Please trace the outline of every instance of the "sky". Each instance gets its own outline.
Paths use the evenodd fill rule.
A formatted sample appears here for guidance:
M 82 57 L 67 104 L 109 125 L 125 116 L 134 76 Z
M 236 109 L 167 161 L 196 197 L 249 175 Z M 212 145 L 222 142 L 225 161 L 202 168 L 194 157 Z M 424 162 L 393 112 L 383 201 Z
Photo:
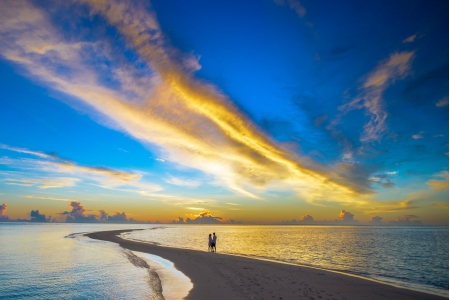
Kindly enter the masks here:
M 3 0 L 0 17 L 0 220 L 28 219 L 67 222 L 147 221 L 168 223 L 319 224 L 341 224 L 448 225 L 449 115 L 449 1 L 315 1 L 281 0 L 213 1 L 125 1 L 111 0 L 47 1 Z

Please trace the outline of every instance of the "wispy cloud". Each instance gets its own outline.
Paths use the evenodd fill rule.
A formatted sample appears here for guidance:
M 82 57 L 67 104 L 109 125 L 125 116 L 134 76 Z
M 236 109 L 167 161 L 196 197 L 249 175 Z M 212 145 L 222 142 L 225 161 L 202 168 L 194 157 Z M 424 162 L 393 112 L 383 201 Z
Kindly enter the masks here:
M 364 132 L 360 138 L 362 142 L 379 141 L 387 130 L 386 121 L 388 114 L 385 108 L 383 97 L 384 91 L 394 82 L 398 79 L 401 79 L 408 75 L 411 68 L 411 64 L 414 56 L 414 51 L 394 52 L 389 58 L 381 62 L 367 77 L 361 87 L 362 92 L 356 98 L 340 107 L 340 109 L 345 114 L 355 109 L 365 109 L 366 113 L 370 118 L 369 122 L 364 127 Z
M 402 43 L 409 43 L 414 42 L 417 36 L 417 34 L 415 34 L 410 36 L 402 41 L 404 42 Z
M 0 149 L 3 149 L 12 151 L 25 154 L 28 154 L 42 158 L 49 159 L 61 159 L 58 157 L 54 154 L 49 154 L 38 151 L 33 151 L 28 149 L 17 147 L 12 147 L 4 144 L 0 144 Z
M 37 199 L 45 200 L 56 201 L 63 201 L 67 202 L 76 201 L 73 199 L 64 198 L 54 197 L 40 196 L 32 195 L 27 195 L 26 198 Z
M 75 186 L 80 180 L 76 178 L 60 177 L 59 178 L 39 179 L 18 179 L 8 178 L 2 179 L 9 185 L 32 186 L 36 186 L 41 189 L 43 189 L 69 187 Z
M 433 201 L 431 202 L 433 206 L 443 209 L 447 209 L 447 210 L 449 209 L 449 205 L 448 203 L 444 203 L 435 201 Z
M 122 187 L 123 191 L 140 193 L 144 191 L 148 193 L 153 193 L 162 189 L 156 184 L 148 183 L 142 180 L 142 174 L 133 172 L 121 171 L 103 167 L 99 167 L 83 166 L 68 160 L 62 159 L 55 155 L 45 155 L 41 152 L 21 148 L 17 148 L 3 145 L 3 149 L 14 151 L 20 153 L 30 154 L 43 159 L 22 158 L 18 159 L 5 157 L 0 158 L 0 164 L 7 165 L 13 168 L 27 171 L 26 173 L 9 171 L 3 172 L 5 184 L 27 186 L 36 186 L 41 189 L 71 187 L 83 181 L 89 181 L 100 187 L 111 189 Z
M 168 177 L 170 178 L 165 179 L 165 183 L 166 181 L 167 183 L 179 186 L 184 186 L 193 188 L 196 187 L 197 187 L 202 183 L 196 180 L 187 179 L 183 179 L 172 176 Z
M 420 139 L 424 138 L 424 133 L 425 133 L 424 131 L 420 131 L 419 133 L 412 135 L 412 138 L 415 139 Z
M 86 5 L 90 14 L 102 17 L 124 37 L 129 48 L 139 55 L 138 61 L 127 61 L 123 54 L 109 51 L 109 39 L 89 43 L 76 35 L 66 40 L 52 23 L 44 10 L 26 1 L 18 0 L 0 12 L 0 34 L 7 37 L 0 50 L 4 57 L 23 66 L 33 78 L 69 95 L 90 107 L 90 111 L 102 124 L 123 131 L 144 143 L 158 146 L 165 160 L 203 171 L 216 177 L 216 181 L 234 191 L 256 199 L 261 198 L 256 194 L 270 182 L 284 182 L 295 188 L 301 196 L 356 199 L 355 192 L 361 192 L 351 180 L 332 172 L 327 172 L 326 168 L 318 163 L 285 150 L 264 133 L 229 99 L 212 85 L 194 77 L 193 72 L 199 68 L 198 57 L 191 54 L 186 55 L 171 47 L 163 35 L 153 12 L 139 3 L 111 1 L 80 1 L 72 5 Z M 111 170 L 78 166 L 63 162 L 54 162 L 50 165 L 66 172 L 81 172 L 116 178 L 120 181 L 136 182 L 140 178 L 140 174 L 115 173 Z M 104 73 L 90 63 L 93 56 L 100 56 L 111 63 L 107 73 L 113 75 L 118 84 L 113 86 L 104 83 Z M 398 64 L 390 69 L 398 70 L 402 68 L 398 62 L 405 54 L 393 57 L 390 64 Z M 137 64 L 149 66 L 144 75 L 139 75 Z M 289 1 L 291 8 L 300 8 Z
M 438 107 L 443 107 L 448 106 L 449 102 L 449 101 L 448 97 L 446 97 L 442 99 L 437 102 L 436 105 Z
M 205 209 L 204 208 L 192 207 L 187 207 L 187 209 L 192 210 L 197 210 L 204 211 Z
M 302 4 L 299 1 L 295 0 L 274 0 L 275 3 L 279 5 L 283 5 L 287 4 L 288 5 L 290 9 L 294 10 L 300 18 L 303 18 L 306 14 L 306 10 Z

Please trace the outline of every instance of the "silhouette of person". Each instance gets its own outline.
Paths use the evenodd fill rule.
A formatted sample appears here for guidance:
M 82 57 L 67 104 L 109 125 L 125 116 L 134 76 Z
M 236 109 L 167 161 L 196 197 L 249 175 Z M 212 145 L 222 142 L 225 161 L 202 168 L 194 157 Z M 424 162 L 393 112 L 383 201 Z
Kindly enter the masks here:
M 215 233 L 215 231 L 213 234 L 211 246 L 212 250 L 212 252 L 216 252 L 216 249 L 217 237 Z
M 210 233 L 209 235 L 208 248 L 208 252 L 211 252 L 212 250 L 212 237 Z

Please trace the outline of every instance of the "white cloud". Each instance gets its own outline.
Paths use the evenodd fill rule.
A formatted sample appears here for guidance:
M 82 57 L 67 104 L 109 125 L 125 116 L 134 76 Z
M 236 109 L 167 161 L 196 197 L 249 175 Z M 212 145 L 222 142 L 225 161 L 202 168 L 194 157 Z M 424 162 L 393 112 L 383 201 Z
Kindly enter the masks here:
M 41 196 L 31 195 L 27 195 L 26 198 L 39 199 L 44 200 L 57 201 L 61 201 L 68 202 L 75 201 L 77 200 L 65 198 L 53 197 Z
M 167 183 L 179 186 L 183 186 L 190 187 L 192 188 L 197 187 L 201 184 L 199 181 L 195 180 L 187 179 L 183 179 L 171 176 L 170 178 L 165 179 L 165 183 L 166 181 Z
M 415 139 L 420 139 L 424 138 L 424 133 L 425 133 L 424 131 L 420 131 L 419 133 L 412 135 L 412 138 Z
M 76 178 L 62 177 L 57 178 L 35 179 L 28 178 L 24 179 L 18 179 L 8 178 L 2 179 L 9 185 L 32 186 L 36 186 L 40 189 L 58 188 L 69 187 L 75 186 L 80 180 Z
M 162 190 L 157 184 L 148 183 L 142 180 L 142 173 L 122 171 L 103 167 L 98 167 L 82 166 L 70 161 L 61 159 L 54 155 L 41 156 L 41 152 L 11 147 L 4 147 L 2 148 L 21 153 L 31 154 L 43 159 L 18 158 L 20 159 L 4 157 L 0 158 L 0 164 L 7 165 L 11 168 L 25 170 L 26 177 L 23 172 L 6 171 L 2 173 L 7 184 L 27 186 L 36 186 L 41 189 L 71 187 L 82 182 L 90 182 L 100 187 L 108 189 L 115 189 L 119 188 L 123 191 L 140 193 L 144 192 L 151 193 Z

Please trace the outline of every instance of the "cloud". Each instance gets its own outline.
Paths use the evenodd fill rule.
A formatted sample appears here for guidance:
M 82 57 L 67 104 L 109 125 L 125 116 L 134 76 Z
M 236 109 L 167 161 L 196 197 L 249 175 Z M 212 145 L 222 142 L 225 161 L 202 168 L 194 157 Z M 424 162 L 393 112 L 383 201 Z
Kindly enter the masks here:
M 314 122 L 314 126 L 318 127 L 322 125 L 328 118 L 328 115 L 321 115 L 316 117 Z
M 125 212 L 119 213 L 121 212 L 114 212 L 116 213 L 112 216 L 108 216 L 108 217 L 107 221 L 110 222 L 114 223 L 117 222 L 121 223 L 129 221 L 126 216 Z
M 86 8 L 90 17 L 97 16 L 113 26 L 126 41 L 127 49 L 114 52 L 109 45 L 115 41 L 107 39 L 89 42 L 81 36 L 82 30 L 66 38 L 50 20 L 49 11 L 28 2 L 17 0 L 0 12 L 0 34 L 7 37 L 0 46 L 3 57 L 22 66 L 32 78 L 72 97 L 69 101 L 77 101 L 99 122 L 109 127 L 126 133 L 148 146 L 156 146 L 166 160 L 199 170 L 216 178 L 215 182 L 236 192 L 255 199 L 262 198 L 256 195 L 271 183 L 281 183 L 297 191 L 299 195 L 311 201 L 325 197 L 334 198 L 359 199 L 355 193 L 363 192 L 350 179 L 330 171 L 319 163 L 286 150 L 264 133 L 225 95 L 214 86 L 193 76 L 193 71 L 197 68 L 192 60 L 199 57 L 184 54 L 170 46 L 159 26 L 155 14 L 140 2 L 96 1 L 85 1 L 75 2 L 70 5 Z M 114 179 L 109 187 L 125 182 L 135 187 L 140 175 L 106 169 L 78 166 L 65 161 L 55 161 L 47 166 L 70 172 L 107 176 Z M 103 69 L 97 69 L 92 61 L 99 56 L 106 61 Z M 296 1 L 289 0 L 288 5 L 297 12 L 301 13 L 301 5 Z M 136 51 L 138 58 L 131 60 L 123 54 L 126 50 Z M 105 74 L 113 76 L 117 84 L 106 84 Z M 70 21 L 81 23 L 76 14 Z M 392 61 L 397 62 L 401 58 L 393 57 Z M 401 69 L 400 64 L 390 69 Z
M 370 225 L 381 225 L 384 223 L 381 220 L 384 218 L 377 216 L 374 217 L 373 216 L 369 222 Z
M 48 154 L 38 151 L 33 151 L 28 149 L 17 147 L 12 147 L 4 144 L 0 144 L 0 149 L 3 149 L 12 151 L 20 153 L 29 154 L 35 156 L 37 156 L 41 158 L 52 159 L 56 158 L 59 159 L 56 155 L 52 154 Z
M 19 179 L 5 178 L 6 184 L 10 185 L 31 186 L 36 186 L 41 189 L 43 189 L 69 187 L 75 186 L 76 182 L 81 181 L 76 178 L 60 177 L 59 178 L 39 179 Z
M 170 178 L 166 179 L 165 178 L 165 182 L 175 185 L 180 186 L 190 187 L 193 188 L 197 187 L 201 184 L 199 181 L 195 180 L 186 179 L 182 179 L 171 176 Z
M 126 215 L 125 212 L 120 213 L 119 211 L 115 212 L 114 215 L 110 216 L 108 213 L 103 210 L 100 210 L 99 213 L 100 213 L 99 218 L 98 217 L 99 222 L 120 223 L 124 223 L 135 222 L 135 220 L 131 218 L 129 220 Z
M 412 135 L 412 138 L 415 139 L 421 139 L 425 137 L 423 136 L 425 132 L 424 131 L 420 131 L 418 134 Z
M 187 209 L 194 210 L 198 210 L 203 211 L 204 209 L 205 208 L 191 207 L 187 207 Z
M 186 223 L 189 224 L 220 224 L 222 219 L 221 217 L 216 217 L 212 216 L 210 212 L 204 212 L 194 219 L 187 218 Z
M 407 226 L 416 225 L 422 225 L 422 222 L 419 220 L 410 221 L 413 219 L 419 218 L 417 216 L 413 215 L 403 215 L 405 216 L 397 217 L 395 221 L 391 221 L 390 224 L 393 225 Z
M 413 34 L 415 35 L 412 35 L 407 38 L 403 40 L 403 43 L 409 43 L 414 42 L 415 38 L 416 40 L 417 34 Z
M 38 151 L 33 151 L 28 149 L 22 148 L 12 147 L 1 144 L 0 148 L 16 152 L 30 154 L 42 158 L 49 159 L 46 161 L 42 162 L 43 165 L 47 164 L 57 166 L 58 168 L 68 170 L 69 172 L 73 170 L 76 171 L 105 175 L 125 181 L 130 181 L 138 179 L 142 176 L 141 175 L 128 172 L 118 171 L 114 170 L 104 167 L 94 167 L 80 166 L 73 162 L 66 159 L 63 159 L 54 154 L 46 154 L 42 152 Z
M 308 215 L 304 215 L 300 221 L 307 222 L 314 222 L 314 218 L 312 216 Z
M 102 210 L 100 210 L 99 213 L 100 213 L 99 217 L 99 221 L 103 221 L 103 222 L 108 220 L 108 213 L 106 211 Z
M 315 223 L 315 221 L 313 217 L 309 215 L 304 215 L 301 219 L 297 221 L 298 220 L 294 219 L 290 221 L 282 221 L 283 224 L 311 224 Z
M 389 175 L 394 175 L 398 174 L 398 171 L 389 171 L 385 173 Z
M 4 203 L 1 205 L 0 206 L 0 218 L 2 218 L 6 217 L 6 211 L 8 206 Z
M 369 122 L 364 127 L 364 132 L 360 138 L 361 142 L 379 141 L 387 130 L 386 121 L 388 114 L 385 110 L 383 98 L 384 91 L 393 83 L 398 79 L 402 79 L 408 75 L 411 68 L 412 60 L 414 56 L 414 51 L 408 52 L 394 52 L 389 58 L 383 61 L 370 73 L 369 73 L 361 87 L 362 91 L 357 97 L 348 103 L 342 105 L 339 109 L 345 114 L 355 109 L 365 109 L 367 114 L 370 118 Z
M 401 211 L 407 211 L 413 209 L 419 208 L 416 203 L 422 200 L 420 196 L 416 194 L 411 193 L 407 199 L 398 201 L 374 201 L 367 203 L 364 207 L 365 212 L 373 214 L 378 213 L 396 212 Z
M 82 204 L 81 206 L 81 202 L 79 202 L 73 201 L 68 204 L 72 208 L 70 212 L 66 211 L 59 214 L 67 215 L 66 216 L 66 222 L 71 223 L 86 222 L 90 223 L 95 222 L 97 221 L 96 216 L 91 214 L 89 215 L 85 215 L 86 210 Z
M 0 158 L 0 164 L 4 164 L 13 167 L 26 170 L 27 176 L 33 175 L 33 171 L 40 174 L 34 175 L 39 178 L 23 178 L 18 176 L 2 179 L 11 185 L 32 186 L 36 186 L 41 189 L 71 187 L 82 181 L 92 181 L 102 188 L 113 189 L 119 187 L 131 187 L 133 192 L 140 192 L 144 191 L 150 193 L 161 190 L 160 186 L 153 184 L 144 182 L 140 173 L 131 172 L 116 170 L 104 167 L 99 167 L 83 166 L 71 161 L 59 157 L 55 155 L 48 155 L 38 151 L 35 151 L 3 145 L 3 149 L 34 155 L 42 159 L 35 159 L 25 158 L 19 159 L 5 158 L 7 157 Z M 75 176 L 73 177 L 62 177 L 61 174 Z M 41 175 L 42 171 L 47 175 Z
M 448 106 L 449 102 L 449 101 L 448 97 L 446 97 L 442 99 L 437 102 L 436 105 L 438 107 L 443 107 Z
M 448 190 L 449 186 L 449 178 L 448 171 L 443 171 L 433 175 L 438 178 L 440 179 L 433 179 L 426 182 L 427 186 L 428 184 L 432 191 L 443 191 Z
M 50 222 L 52 217 L 46 218 L 45 214 L 41 214 L 40 215 L 39 210 L 33 210 L 30 212 L 31 222 Z
M 285 5 L 287 2 L 287 4 L 289 7 L 291 9 L 296 12 L 299 17 L 302 18 L 306 15 L 306 10 L 300 2 L 296 0 L 274 0 L 274 2 L 278 5 Z
M 432 203 L 432 205 L 441 209 L 445 209 L 447 210 L 449 209 L 449 205 L 448 203 L 444 203 L 435 201 L 430 202 Z
M 379 184 L 385 188 L 391 188 L 395 186 L 395 185 L 391 180 L 388 175 L 389 174 L 376 174 L 369 178 L 372 182 Z
M 303 18 L 306 14 L 306 10 L 299 1 L 295 0 L 287 0 L 289 7 L 297 13 L 299 17 Z
M 185 218 L 179 217 L 177 217 L 179 218 L 174 220 L 170 223 L 177 224 L 184 224 L 187 222 L 183 219 Z
M 242 223 L 240 222 L 236 222 L 232 219 L 230 220 L 220 217 L 214 216 L 209 212 L 204 212 L 202 213 L 201 213 L 193 219 L 189 218 L 188 217 L 185 221 L 183 217 L 178 217 L 178 219 L 172 221 L 173 224 L 229 224 Z
M 117 211 L 111 217 L 107 212 L 103 210 L 99 210 L 99 216 L 92 214 L 86 214 L 85 212 L 87 211 L 84 206 L 79 202 L 73 201 L 68 204 L 71 207 L 71 211 L 65 211 L 58 214 L 66 215 L 66 223 L 94 223 L 98 222 L 117 223 L 133 223 L 137 222 L 132 218 L 128 218 L 125 212 L 121 213 Z
M 42 196 L 28 195 L 24 197 L 28 198 L 39 199 L 45 200 L 58 201 L 70 201 L 70 202 L 74 201 L 73 199 L 63 198 L 50 197 Z
M 345 211 L 346 210 L 341 210 L 340 213 L 338 220 L 345 222 L 353 222 L 354 220 L 354 215 L 349 212 Z

